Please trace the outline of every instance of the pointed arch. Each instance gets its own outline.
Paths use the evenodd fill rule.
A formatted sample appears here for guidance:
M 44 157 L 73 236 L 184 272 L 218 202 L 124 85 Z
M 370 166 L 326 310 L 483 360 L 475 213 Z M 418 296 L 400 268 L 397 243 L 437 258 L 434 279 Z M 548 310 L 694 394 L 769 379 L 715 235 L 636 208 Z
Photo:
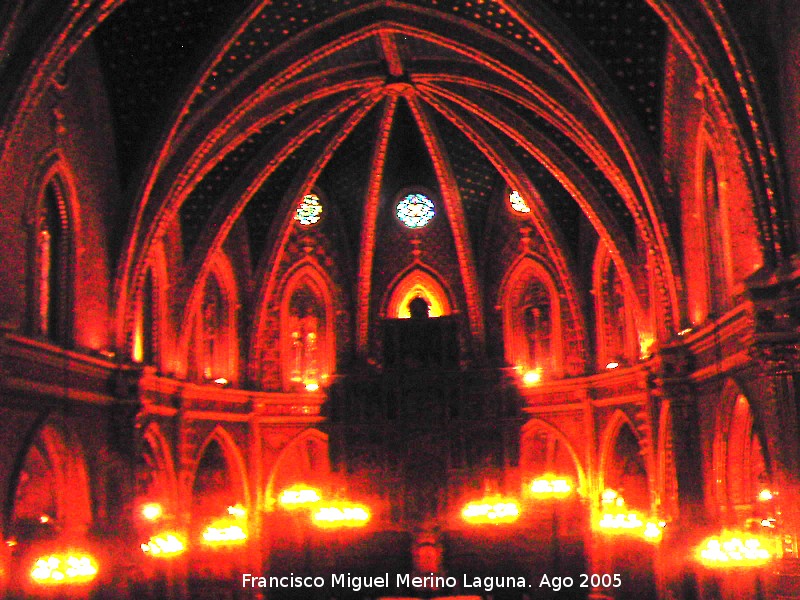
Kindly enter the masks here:
M 772 484 L 772 470 L 762 426 L 753 406 L 742 388 L 735 381 L 728 381 L 723 389 L 720 402 L 717 408 L 714 427 L 713 458 L 717 500 L 724 519 L 730 524 L 742 524 L 746 518 L 754 516 L 758 512 L 757 499 L 761 489 L 770 489 Z
M 76 268 L 75 250 L 78 214 L 76 195 L 71 173 L 60 155 L 54 154 L 43 162 L 42 168 L 34 175 L 32 196 L 35 200 L 26 211 L 26 224 L 29 234 L 27 287 L 29 312 L 27 318 L 29 332 L 59 344 L 69 346 L 73 337 L 74 283 Z
M 218 424 L 206 438 L 195 457 L 191 474 L 192 518 L 215 515 L 222 516 L 227 506 L 240 503 L 250 507 L 250 498 L 246 464 L 240 450 L 231 434 Z
M 316 260 L 308 257 L 300 261 L 286 276 L 280 288 L 280 351 L 281 373 L 284 389 L 291 389 L 297 385 L 322 384 L 336 371 L 335 316 L 332 280 Z
M 132 329 L 130 348 L 131 356 L 134 362 L 157 366 L 162 371 L 168 370 L 167 343 L 171 339 L 168 334 L 168 300 L 166 292 L 169 287 L 168 266 L 163 244 L 157 244 L 151 253 L 142 286 L 138 291 Z
M 53 423 L 46 423 L 32 432 L 31 440 L 19 455 L 16 469 L 13 474 L 7 506 L 9 531 L 19 533 L 30 532 L 30 524 L 42 523 L 41 516 L 49 517 L 48 527 L 56 527 L 67 534 L 82 535 L 89 529 L 92 521 L 92 505 L 88 471 L 82 447 L 77 437 Z
M 435 270 L 416 260 L 413 265 L 402 272 L 389 284 L 382 314 L 387 318 L 410 318 L 409 303 L 416 298 L 423 298 L 429 306 L 429 316 L 436 317 L 452 314 L 452 295 L 442 282 L 443 280 Z
M 623 274 L 607 247 L 601 243 L 598 247 L 593 265 L 593 282 L 597 352 L 597 367 L 601 368 L 612 361 L 623 363 L 633 361 L 640 356 L 646 356 L 651 350 L 651 343 L 644 342 L 648 338 L 652 340 L 653 336 L 640 332 L 641 316 L 636 308 L 638 304 L 635 295 L 622 278 Z
M 560 377 L 564 370 L 563 327 L 560 297 L 553 277 L 542 259 L 528 254 L 519 258 L 511 268 L 500 286 L 498 306 L 502 313 L 503 332 L 506 362 L 523 370 L 541 369 L 545 375 Z
M 601 439 L 600 449 L 599 490 L 610 488 L 620 493 L 630 507 L 644 511 L 650 511 L 652 504 L 652 471 L 643 451 L 643 443 L 632 420 L 622 410 L 616 409 L 610 418 Z
M 137 493 L 143 500 L 157 502 L 162 505 L 165 513 L 174 515 L 178 508 L 178 486 L 172 453 L 160 427 L 157 423 L 151 422 L 146 428 L 142 436 L 143 444 L 143 449 L 137 475 Z
M 589 485 L 585 469 L 577 452 L 567 436 L 557 427 L 542 419 L 532 419 L 523 426 L 521 434 L 520 449 L 520 462 L 519 466 L 524 486 L 528 483 L 526 477 L 530 478 L 549 472 L 559 475 L 566 475 L 572 477 L 577 489 L 582 494 L 588 493 Z
M 239 301 L 238 287 L 231 263 L 226 254 L 218 253 L 212 261 L 201 288 L 204 293 L 196 295 L 194 304 L 187 313 L 189 317 L 184 323 L 181 346 L 182 350 L 181 355 L 185 357 L 189 377 L 203 381 L 212 381 L 221 377 L 232 383 L 238 379 L 239 349 L 238 323 L 237 316 Z
M 317 487 L 325 487 L 330 477 L 330 464 L 328 452 L 328 435 L 314 428 L 305 430 L 287 444 L 280 452 L 269 474 L 265 494 L 266 501 L 271 504 L 280 492 L 288 486 L 298 483 L 302 483 Z

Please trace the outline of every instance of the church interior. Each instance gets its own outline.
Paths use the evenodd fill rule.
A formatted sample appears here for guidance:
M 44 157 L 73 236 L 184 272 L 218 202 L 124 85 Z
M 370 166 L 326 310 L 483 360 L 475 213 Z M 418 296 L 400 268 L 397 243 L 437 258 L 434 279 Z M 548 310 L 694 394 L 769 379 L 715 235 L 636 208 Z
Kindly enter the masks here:
M 0 312 L 0 594 L 11 598 L 361 600 L 428 598 L 512 600 L 547 598 L 678 600 L 800 598 L 800 218 L 800 10 L 794 0 L 22 0 L 0 4 Z

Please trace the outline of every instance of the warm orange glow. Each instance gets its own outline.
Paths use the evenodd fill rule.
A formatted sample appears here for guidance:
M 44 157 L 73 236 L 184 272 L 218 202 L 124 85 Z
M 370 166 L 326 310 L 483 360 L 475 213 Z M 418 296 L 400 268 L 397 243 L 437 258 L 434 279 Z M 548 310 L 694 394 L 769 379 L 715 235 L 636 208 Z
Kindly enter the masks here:
M 214 380 L 214 384 L 215 383 L 222 386 L 229 384 L 229 380 L 223 377 L 219 377 Z
M 614 490 L 606 489 L 601 496 L 604 512 L 596 523 L 596 528 L 608 534 L 622 534 L 640 537 L 649 542 L 655 543 L 660 541 L 663 535 L 662 530 L 667 524 L 663 521 L 655 522 L 646 518 L 642 513 L 627 508 L 623 497 Z
M 542 371 L 541 367 L 536 369 L 530 370 L 524 373 L 522 380 L 526 386 L 530 386 L 535 385 L 541 382 L 542 378 Z
M 319 502 L 321 498 L 319 490 L 300 484 L 296 484 L 284 490 L 279 496 L 278 500 L 282 507 L 290 510 L 301 508 L 307 508 Z
M 336 502 L 328 505 L 320 506 L 312 515 L 312 521 L 317 527 L 324 528 L 357 527 L 362 527 L 369 521 L 371 517 L 369 509 L 364 505 L 347 502 Z
M 467 503 L 462 510 L 462 518 L 469 523 L 474 524 L 485 524 L 489 523 L 494 524 L 510 523 L 517 520 L 520 514 L 519 505 L 515 500 L 511 499 L 503 498 L 499 496 L 492 496 L 481 500 Z
M 147 503 L 141 506 L 141 513 L 144 519 L 151 521 L 156 521 L 163 516 L 163 510 L 162 506 L 158 503 Z
M 247 539 L 247 535 L 242 527 L 224 520 L 219 520 L 214 522 L 205 529 L 202 534 L 203 542 L 207 545 L 212 546 L 233 545 L 242 543 Z
M 651 357 L 653 352 L 653 348 L 655 341 L 652 335 L 648 333 L 641 333 L 639 336 L 639 343 L 640 357 L 643 361 Z
M 769 501 L 773 499 L 774 497 L 773 493 L 768 489 L 762 489 L 758 495 L 758 499 L 763 502 Z
M 42 514 L 39 518 L 39 522 L 42 524 L 47 524 L 50 520 L 50 519 L 49 515 L 45 514 Z
M 147 543 L 140 544 L 142 551 L 149 556 L 161 558 L 169 558 L 181 554 L 185 551 L 185 543 L 180 535 L 173 533 L 166 532 L 152 536 Z
M 244 522 L 247 513 L 245 508 L 241 504 L 227 507 L 227 512 L 229 516 L 217 520 L 208 525 L 202 533 L 203 544 L 210 546 L 224 546 L 242 544 L 247 538 L 246 526 Z
M 37 559 L 31 571 L 31 578 L 37 583 L 45 585 L 85 584 L 94 580 L 98 572 L 97 563 L 92 556 L 82 553 L 71 553 L 67 554 L 58 554 L 42 557 Z
M 763 546 L 768 543 L 762 539 L 745 533 L 724 532 L 719 536 L 712 536 L 703 541 L 696 550 L 696 556 L 706 567 L 719 568 L 752 567 L 764 565 L 771 560 L 772 554 Z
M 310 392 L 314 392 L 318 391 L 320 386 L 317 382 L 313 381 L 309 381 L 305 383 L 305 387 L 306 391 Z
M 617 361 L 613 360 L 609 362 L 608 362 L 606 366 L 606 369 L 615 369 L 619 367 L 620 365 L 621 364 Z
M 569 478 L 552 475 L 545 475 L 534 480 L 531 484 L 529 489 L 532 495 L 538 498 L 563 498 L 569 495 L 573 490 L 572 482 Z

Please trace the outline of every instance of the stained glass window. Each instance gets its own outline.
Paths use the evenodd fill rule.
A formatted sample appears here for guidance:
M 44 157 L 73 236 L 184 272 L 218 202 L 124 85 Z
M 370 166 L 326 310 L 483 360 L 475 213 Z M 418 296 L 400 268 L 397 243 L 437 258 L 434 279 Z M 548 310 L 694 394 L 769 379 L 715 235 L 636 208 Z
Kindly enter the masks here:
M 317 194 L 308 194 L 303 197 L 297 208 L 294 219 L 302 225 L 307 226 L 316 224 L 321 218 L 323 207 Z
M 398 204 L 396 208 L 396 213 L 399 220 L 407 227 L 413 229 L 421 228 L 427 225 L 435 215 L 435 210 L 434 203 L 426 196 L 420 193 L 413 193 L 405 196 Z
M 509 196 L 509 200 L 511 207 L 515 212 L 522 213 L 530 213 L 530 208 L 525 200 L 517 190 L 512 190 Z

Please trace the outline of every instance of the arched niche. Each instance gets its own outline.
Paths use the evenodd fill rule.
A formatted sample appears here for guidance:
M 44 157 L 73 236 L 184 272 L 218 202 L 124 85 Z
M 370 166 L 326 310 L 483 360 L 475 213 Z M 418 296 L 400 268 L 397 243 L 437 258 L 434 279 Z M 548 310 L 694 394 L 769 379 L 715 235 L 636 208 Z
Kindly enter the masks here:
M 304 484 L 323 489 L 330 487 L 330 474 L 331 470 L 328 449 L 328 436 L 315 429 L 305 431 L 292 440 L 280 453 L 271 471 L 267 484 L 265 497 L 269 503 L 273 502 L 284 489 L 296 484 Z
M 606 431 L 601 449 L 601 489 L 612 489 L 624 498 L 627 506 L 647 514 L 651 511 L 652 503 L 649 474 L 639 438 L 636 434 L 634 425 L 625 414 L 618 410 L 613 416 Z
M 155 423 L 151 423 L 144 431 L 142 452 L 140 457 L 136 474 L 137 484 L 137 497 L 140 503 L 153 502 L 159 503 L 167 515 L 175 515 L 178 507 L 177 500 L 177 482 L 172 455 L 168 444 L 161 431 L 160 427 Z
M 602 244 L 598 249 L 594 264 L 593 284 L 595 305 L 595 317 L 597 336 L 597 345 L 598 367 L 602 368 L 611 362 L 626 363 L 638 359 L 637 343 L 639 339 L 631 299 L 626 293 L 619 269 L 608 250 Z M 640 353 L 645 354 L 651 350 L 643 345 Z
M 165 353 L 167 328 L 167 298 L 165 291 L 168 287 L 167 263 L 162 244 L 153 250 L 146 272 L 144 280 L 136 298 L 131 345 L 131 357 L 133 361 L 147 365 L 155 365 L 162 369 L 166 367 Z
M 562 321 L 559 295 L 552 276 L 540 262 L 529 257 L 523 257 L 511 270 L 501 286 L 499 306 L 502 312 L 503 331 L 506 362 L 521 371 L 538 370 L 546 377 L 560 377 L 563 373 Z
M 285 390 L 301 386 L 323 385 L 336 370 L 335 323 L 331 283 L 325 273 L 314 262 L 305 262 L 293 271 L 282 288 L 280 318 L 282 380 Z
M 429 317 L 438 317 L 451 314 L 452 306 L 448 294 L 439 279 L 421 267 L 416 267 L 404 273 L 394 282 L 389 286 L 390 292 L 384 313 L 387 318 L 410 318 L 411 314 L 409 306 L 411 302 L 417 298 L 423 299 L 429 307 Z
M 75 197 L 68 172 L 59 157 L 53 157 L 48 163 L 37 184 L 36 202 L 29 208 L 28 225 L 30 234 L 28 281 L 29 330 L 32 334 L 41 336 L 59 344 L 68 345 L 72 342 L 73 328 L 76 218 Z
M 552 425 L 544 421 L 536 419 L 527 423 L 523 429 L 520 446 L 520 471 L 523 487 L 539 476 L 547 474 L 569 477 L 575 487 L 584 494 L 588 489 L 586 475 L 578 456 L 574 448 L 564 433 Z
M 13 477 L 12 496 L 7 504 L 9 528 L 9 537 L 28 538 L 49 537 L 55 532 L 60 535 L 71 536 L 80 536 L 86 533 L 92 521 L 91 499 L 88 474 L 82 451 L 77 441 L 64 433 L 54 425 L 45 424 L 35 435 L 19 461 L 19 467 Z
M 230 262 L 223 256 L 218 256 L 214 260 L 203 285 L 203 292 L 195 309 L 194 316 L 190 323 L 194 342 L 189 349 L 189 376 L 193 379 L 203 381 L 213 381 L 223 379 L 231 383 L 237 379 L 238 354 L 239 350 L 237 320 L 238 291 Z
M 227 508 L 238 504 L 249 506 L 245 465 L 239 450 L 230 435 L 218 426 L 207 439 L 198 456 L 192 481 L 191 496 L 191 513 L 192 529 L 198 532 L 212 521 L 227 515 Z
M 758 498 L 762 490 L 772 490 L 772 479 L 771 470 L 760 426 L 756 420 L 750 402 L 742 391 L 734 383 L 729 383 L 723 393 L 723 400 L 718 411 L 714 435 L 714 466 L 717 484 L 717 494 L 725 519 L 729 525 L 743 525 L 747 518 L 769 516 L 770 507 Z

